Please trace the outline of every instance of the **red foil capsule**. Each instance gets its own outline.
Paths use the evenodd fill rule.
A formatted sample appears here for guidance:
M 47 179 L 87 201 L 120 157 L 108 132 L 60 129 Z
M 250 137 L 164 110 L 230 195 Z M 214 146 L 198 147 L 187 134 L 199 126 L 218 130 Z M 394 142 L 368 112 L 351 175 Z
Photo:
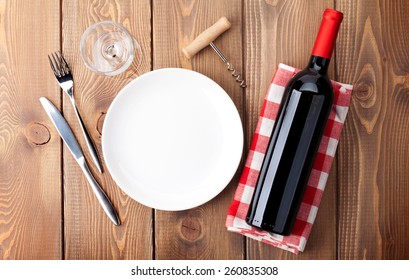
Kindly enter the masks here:
M 312 51 L 312 55 L 330 59 L 332 54 L 336 39 L 339 28 L 341 23 L 343 19 L 343 13 L 336 10 L 330 9 L 326 9 L 323 15 L 323 19 Z

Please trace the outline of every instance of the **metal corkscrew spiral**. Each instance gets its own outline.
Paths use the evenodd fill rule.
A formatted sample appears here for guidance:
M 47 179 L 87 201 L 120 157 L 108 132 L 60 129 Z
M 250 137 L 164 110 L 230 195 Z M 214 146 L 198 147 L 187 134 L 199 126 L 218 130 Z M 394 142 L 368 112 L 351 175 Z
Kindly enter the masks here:
M 247 86 L 245 81 L 232 65 L 222 53 L 216 46 L 213 42 L 218 36 L 231 27 L 231 23 L 227 19 L 226 17 L 221 17 L 216 23 L 204 31 L 200 34 L 187 46 L 182 49 L 185 56 L 189 59 L 193 57 L 197 53 L 209 44 L 216 53 L 227 66 L 227 70 L 231 73 L 232 77 L 238 82 L 241 88 L 246 88 Z
M 241 76 L 226 58 L 222 53 L 216 46 L 213 42 L 210 42 L 210 45 L 217 54 L 221 59 L 227 66 L 227 70 L 231 72 L 231 74 L 240 85 L 240 87 L 245 88 L 247 87 L 245 80 L 241 78 Z

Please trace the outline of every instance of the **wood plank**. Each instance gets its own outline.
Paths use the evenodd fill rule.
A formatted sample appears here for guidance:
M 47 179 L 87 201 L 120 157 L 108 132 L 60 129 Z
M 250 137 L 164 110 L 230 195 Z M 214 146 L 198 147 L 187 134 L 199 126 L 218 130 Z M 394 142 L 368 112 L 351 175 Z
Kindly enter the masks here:
M 246 117 L 247 129 L 246 134 L 249 144 L 255 130 L 263 101 L 273 74 L 279 63 L 284 63 L 297 68 L 306 67 L 324 9 L 333 6 L 333 1 L 300 1 L 275 0 L 268 1 L 252 0 L 244 1 L 245 25 L 245 62 L 248 82 L 249 86 L 246 95 Z M 336 164 L 331 171 L 321 205 L 309 239 L 305 251 L 297 255 L 248 239 L 247 256 L 250 259 L 336 259 L 336 193 L 337 179 Z M 334 63 L 331 64 L 330 76 L 334 77 Z
M 409 174 L 407 168 L 409 161 L 408 127 L 409 81 L 408 77 L 409 61 L 409 20 L 407 16 L 409 12 L 409 1 L 376 1 L 362 0 L 360 1 L 337 1 L 336 7 L 345 12 L 344 28 L 340 35 L 340 44 L 336 51 L 338 79 L 348 83 L 353 83 L 355 87 L 351 107 L 340 143 L 339 158 L 340 215 L 339 220 L 339 259 L 408 259 L 409 255 L 409 183 Z
M 183 56 L 181 49 L 193 40 L 200 33 L 212 25 L 222 16 L 226 16 L 232 24 L 231 29 L 220 36 L 215 43 L 237 68 L 241 71 L 242 57 L 242 18 L 241 1 L 237 0 L 209 1 L 157 1 L 153 0 L 153 69 L 167 67 L 181 67 L 195 70 L 206 75 L 221 85 L 232 98 L 241 114 L 243 107 L 243 93 L 239 86 L 229 74 L 225 66 L 210 48 L 204 49 L 189 61 Z M 233 198 L 234 191 L 239 180 L 236 175 L 227 188 L 213 200 L 199 207 L 187 211 L 175 212 L 156 211 L 155 220 L 155 255 L 157 259 L 240 259 L 244 258 L 243 237 L 239 235 L 227 232 L 225 225 L 227 210 Z
M 151 36 L 150 19 L 151 13 L 149 0 L 141 1 L 81 1 L 64 1 L 62 13 L 63 21 L 63 51 L 73 70 L 75 89 L 74 95 L 80 112 L 84 117 L 85 124 L 94 140 L 101 156 L 101 129 L 105 113 L 119 90 L 139 74 L 149 71 L 151 67 Z M 152 225 L 152 210 L 139 204 L 123 193 L 110 176 L 107 170 L 101 175 L 96 170 L 91 160 L 73 110 L 68 98 L 64 95 L 64 114 L 72 127 L 83 149 L 94 174 L 102 187 L 107 193 L 117 210 L 122 223 L 121 227 L 115 227 L 105 215 L 80 169 L 67 149 L 64 149 L 64 206 L 65 258 L 70 259 L 151 259 L 153 254 Z M 140 44 L 143 52 L 143 60 L 140 68 L 136 73 L 134 67 L 122 74 L 112 77 L 100 76 L 89 71 L 81 61 L 79 50 L 80 37 L 85 29 L 92 24 L 104 20 L 111 20 L 120 23 L 126 27 Z
M 42 96 L 49 98 L 56 106 L 60 108 L 60 92 L 48 64 L 47 54 L 60 45 L 60 10 L 59 1 L 0 1 L 0 7 L 0 202 L 0 259 L 60 259 L 62 255 L 61 192 L 61 142 L 59 136 L 38 100 Z

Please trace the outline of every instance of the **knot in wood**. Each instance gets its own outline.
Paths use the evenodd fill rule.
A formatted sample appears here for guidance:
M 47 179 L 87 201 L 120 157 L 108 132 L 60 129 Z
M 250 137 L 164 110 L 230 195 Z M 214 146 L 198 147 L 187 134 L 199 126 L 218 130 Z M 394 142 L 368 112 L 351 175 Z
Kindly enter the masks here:
M 40 123 L 35 122 L 29 124 L 26 129 L 26 136 L 29 142 L 36 145 L 42 145 L 46 144 L 50 141 L 51 135 L 49 129 L 44 125 Z
M 376 104 L 377 98 L 375 90 L 377 81 L 375 71 L 370 64 L 366 64 L 362 70 L 360 74 L 359 78 L 355 84 L 354 89 L 354 93 L 353 95 L 363 108 L 370 108 Z
M 373 92 L 373 88 L 372 84 L 364 83 L 359 83 L 354 89 L 354 94 L 356 94 L 357 98 L 364 101 L 364 100 L 368 100 L 372 96 Z
M 200 221 L 196 218 L 190 217 L 184 218 L 181 224 L 181 232 L 184 238 L 190 241 L 193 241 L 198 240 L 202 233 Z
M 106 112 L 101 112 L 101 114 L 98 119 L 97 124 L 97 130 L 100 135 L 102 135 L 102 131 L 104 120 L 105 120 Z

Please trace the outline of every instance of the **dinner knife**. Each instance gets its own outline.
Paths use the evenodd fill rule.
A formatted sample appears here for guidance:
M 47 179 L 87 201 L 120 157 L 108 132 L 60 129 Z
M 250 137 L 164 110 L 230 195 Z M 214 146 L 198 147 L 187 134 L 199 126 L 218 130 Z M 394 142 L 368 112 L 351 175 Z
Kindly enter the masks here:
M 47 114 L 50 118 L 57 130 L 59 134 L 81 168 L 86 177 L 103 209 L 108 216 L 115 225 L 120 225 L 120 221 L 116 212 L 112 204 L 107 196 L 95 179 L 89 169 L 84 156 L 76 139 L 71 129 L 68 124 L 64 118 L 54 105 L 45 97 L 41 97 L 40 101 L 45 110 Z

